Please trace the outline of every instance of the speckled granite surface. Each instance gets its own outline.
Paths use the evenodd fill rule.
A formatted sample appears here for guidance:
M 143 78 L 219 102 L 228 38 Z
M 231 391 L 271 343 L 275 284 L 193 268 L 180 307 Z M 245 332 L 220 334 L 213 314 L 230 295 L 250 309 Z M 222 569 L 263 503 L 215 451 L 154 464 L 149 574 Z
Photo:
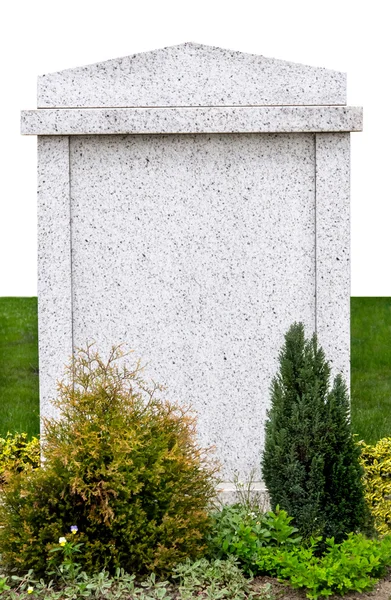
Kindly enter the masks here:
M 69 199 L 69 138 L 58 136 L 38 137 L 38 314 L 39 332 L 40 406 L 41 416 L 53 415 L 54 411 L 50 402 L 56 395 L 56 382 L 62 377 L 64 364 L 67 363 L 72 354 L 72 302 L 70 204 Z
M 327 356 L 333 366 L 334 374 L 342 372 L 350 389 L 350 192 L 350 137 L 348 133 L 339 134 L 316 134 L 316 237 L 317 259 L 316 275 L 317 289 L 317 331 Z
M 179 45 L 137 54 L 86 66 L 43 75 L 38 79 L 38 107 L 120 107 L 143 106 L 214 106 L 249 105 L 346 105 L 346 75 L 340 72 L 194 43 L 186 43 Z
M 224 464 L 222 477 L 229 479 L 236 468 L 243 478 L 258 463 L 263 441 L 263 428 L 271 379 L 276 369 L 278 352 L 286 330 L 294 320 L 303 320 L 312 331 L 315 324 L 315 240 L 314 135 L 264 135 L 127 136 L 72 137 L 70 147 L 73 273 L 74 333 L 75 345 L 82 345 L 86 339 L 95 339 L 104 353 L 112 343 L 126 342 L 149 366 L 147 373 L 154 379 L 168 386 L 168 397 L 190 404 L 199 412 L 199 434 L 202 444 L 216 444 L 218 456 Z
M 362 131 L 362 109 L 358 107 L 222 107 L 194 108 L 178 108 L 94 109 L 48 109 L 22 112 L 21 126 L 23 134 L 46 135 L 57 135 L 149 133 L 209 133 L 309 132 Z
M 181 45 L 43 76 L 39 80 L 38 111 L 23 111 L 22 133 L 39 135 L 39 310 L 41 405 L 42 415 L 54 414 L 49 403 L 72 349 L 94 338 L 103 354 L 114 343 L 125 342 L 147 366 L 145 375 L 167 386 L 166 397 L 192 405 L 199 415 L 199 440 L 204 445 L 215 445 L 226 483 L 237 473 L 244 481 L 255 467 L 255 487 L 262 493 L 259 469 L 270 383 L 276 371 L 278 354 L 285 332 L 294 320 L 304 321 L 309 335 L 315 328 L 335 372 L 349 376 L 349 132 L 362 129 L 362 109 L 345 105 L 345 74 L 196 44 Z M 224 484 L 226 497 L 232 496 L 232 485 Z

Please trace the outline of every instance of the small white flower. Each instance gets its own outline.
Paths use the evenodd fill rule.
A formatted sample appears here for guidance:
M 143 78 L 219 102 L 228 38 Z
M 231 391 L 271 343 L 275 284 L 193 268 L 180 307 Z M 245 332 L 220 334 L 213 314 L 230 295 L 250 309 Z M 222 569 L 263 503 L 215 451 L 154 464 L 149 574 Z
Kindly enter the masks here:
M 65 537 L 61 537 L 60 536 L 59 541 L 60 546 L 64 546 L 65 545 L 67 541 Z
M 32 586 L 29 586 L 27 589 L 27 593 L 29 594 L 33 593 L 34 589 Z

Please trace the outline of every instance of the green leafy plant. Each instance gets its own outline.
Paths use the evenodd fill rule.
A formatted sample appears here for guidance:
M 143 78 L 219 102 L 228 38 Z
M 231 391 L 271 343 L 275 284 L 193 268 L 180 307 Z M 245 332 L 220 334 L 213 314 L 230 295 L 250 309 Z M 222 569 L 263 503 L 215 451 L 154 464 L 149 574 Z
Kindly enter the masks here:
M 250 589 L 250 580 L 245 578 L 235 557 L 230 557 L 226 560 L 215 559 L 210 561 L 204 558 L 198 560 L 193 562 L 189 560 L 176 566 L 173 571 L 173 577 L 179 580 L 179 589 L 180 595 L 183 600 L 189 600 L 195 597 L 200 598 L 242 600 L 256 596 Z
M 195 561 L 187 560 L 173 567 L 172 578 L 177 581 L 177 585 L 159 579 L 152 573 L 145 579 L 137 581 L 134 574 L 130 575 L 118 567 L 112 576 L 105 570 L 90 574 L 80 570 L 74 560 L 80 549 L 77 541 L 68 542 L 62 538 L 57 545 L 60 549 L 55 554 L 62 559 L 60 564 L 62 576 L 57 582 L 38 580 L 31 570 L 23 576 L 0 577 L 0 585 L 11 599 L 25 600 L 31 593 L 37 599 L 56 600 L 87 598 L 105 598 L 109 600 L 160 600 L 188 600 L 195 598 L 210 600 L 244 600 L 249 599 L 272 600 L 270 586 L 256 587 L 252 579 L 245 576 L 236 557 L 230 556 L 226 560 L 201 558 Z M 320 557 L 317 549 L 323 538 L 311 538 L 307 544 L 287 544 L 276 538 L 275 545 L 267 544 L 259 547 L 254 557 L 253 572 L 277 577 L 294 588 L 305 590 L 307 598 L 314 600 L 336 594 L 342 596 L 351 591 L 361 592 L 370 590 L 391 564 L 391 535 L 379 540 L 371 540 L 360 534 L 350 534 L 346 540 L 338 545 L 332 537 L 325 541 L 326 550 Z M 71 563 L 72 569 L 64 568 Z
M 213 530 L 209 537 L 209 555 L 219 558 L 236 557 L 246 572 L 252 571 L 257 558 L 259 549 L 264 546 L 291 546 L 299 543 L 301 539 L 297 534 L 297 529 L 291 525 L 292 518 L 283 510 L 276 508 L 275 512 L 271 511 L 265 513 L 255 510 L 249 510 L 247 506 L 237 504 L 224 506 L 222 510 L 213 514 Z
M 195 561 L 187 560 L 172 569 L 171 579 L 179 581 L 176 585 L 167 581 L 158 580 L 155 574 L 151 573 L 147 578 L 137 581 L 135 575 L 129 575 L 122 569 L 117 569 L 113 577 L 105 570 L 89 575 L 80 569 L 78 564 L 74 562 L 75 555 L 80 553 L 82 545 L 74 541 L 69 541 L 63 536 L 52 552 L 61 560 L 56 566 L 62 576 L 55 583 L 51 580 L 48 584 L 43 580 L 37 580 L 31 570 L 24 577 L 12 576 L 13 587 L 7 584 L 8 578 L 0 579 L 0 591 L 9 589 L 12 598 L 24 599 L 31 594 L 36 598 L 45 598 L 45 600 L 57 600 L 85 598 L 105 598 L 109 600 L 128 600 L 132 598 L 136 600 L 189 600 L 194 597 L 212 600 L 243 600 L 256 598 L 260 600 L 274 600 L 269 592 L 270 586 L 264 586 L 254 591 L 251 587 L 252 580 L 245 577 L 234 557 L 230 557 L 226 560 L 207 560 L 203 558 Z
M 350 532 L 370 528 L 370 519 L 364 496 L 362 477 L 363 471 L 359 461 L 360 451 L 354 441 L 350 426 L 347 388 L 341 376 L 337 375 L 330 390 L 330 367 L 315 335 L 306 341 L 303 323 L 294 323 L 285 336 L 285 343 L 279 355 L 279 371 L 271 385 L 271 407 L 266 425 L 265 449 L 262 460 L 263 477 L 269 492 L 272 508 L 279 505 L 291 515 L 301 534 L 307 538 L 313 536 L 334 537 L 338 542 L 344 539 Z
M 209 600 L 238 599 L 276 600 L 271 593 L 269 584 L 252 589 L 252 581 L 245 577 L 237 565 L 234 558 L 224 561 L 208 561 L 203 559 L 192 562 L 188 560 L 174 568 L 173 577 L 179 584 L 174 584 L 168 581 L 158 580 L 153 572 L 147 578 L 137 581 L 134 574 L 130 575 L 118 568 L 113 576 L 105 570 L 88 576 L 83 570 L 74 578 L 55 583 L 35 579 L 31 571 L 23 577 L 13 576 L 9 586 L 3 588 L 10 600 L 23 600 L 35 598 L 41 600 L 78 600 L 82 598 L 90 598 L 110 600 L 187 600 L 194 598 Z
M 40 464 L 40 446 L 39 439 L 34 437 L 29 441 L 27 433 L 14 433 L 16 434 L 7 433 L 5 438 L 0 438 L 0 484 L 4 484 L 8 473 L 16 472 L 20 472 L 28 466 L 38 467 Z
M 391 437 L 382 439 L 373 446 L 369 445 L 362 441 L 359 444 L 361 451 L 361 461 L 364 471 L 365 497 L 374 519 L 375 528 L 379 534 L 383 535 L 391 532 Z
M 4 488 L 0 510 L 0 551 L 5 568 L 25 571 L 32 568 L 40 577 L 49 571 L 48 560 L 52 558 L 53 540 L 58 539 L 73 523 L 79 527 L 78 541 L 83 544 L 83 551 L 78 557 L 81 566 L 88 574 L 105 568 L 113 573 L 118 566 L 137 574 L 151 572 L 168 573 L 172 566 L 188 557 L 198 558 L 205 549 L 204 539 L 210 527 L 209 506 L 216 489 L 216 467 L 211 461 L 209 451 L 199 448 L 196 442 L 195 418 L 188 410 L 159 398 L 163 389 L 156 385 L 150 388 L 141 377 L 139 362 L 130 370 L 126 365 L 125 356 L 119 347 L 115 347 L 105 362 L 91 345 L 77 353 L 68 368 L 68 378 L 58 385 L 58 398 L 54 403 L 60 414 L 60 418 L 45 421 L 43 467 L 12 474 Z
M 6 575 L 5 577 L 0 575 L 0 596 L 3 592 L 7 591 L 11 589 L 7 582 L 8 582 L 8 578 Z
M 261 548 L 258 555 L 257 565 L 259 572 L 277 576 L 282 580 L 287 580 L 293 588 L 305 588 L 307 597 L 314 600 L 334 594 L 344 595 L 350 591 L 362 592 L 371 589 L 381 576 L 385 574 L 388 567 L 391 563 L 391 536 L 380 540 L 371 540 L 360 534 L 351 533 L 342 543 L 336 544 L 334 538 L 328 538 L 325 542 L 326 551 L 322 556 L 318 555 L 317 548 L 322 538 L 311 538 L 307 546 L 300 545 L 289 549 L 266 547 Z
M 12 576 L 12 586 L 8 586 L 8 597 L 14 600 L 24 600 L 28 598 L 36 598 L 44 600 L 78 600 L 82 598 L 104 598 L 108 600 L 129 600 L 129 598 L 140 600 L 162 600 L 166 598 L 169 600 L 177 598 L 173 585 L 166 581 L 157 581 L 154 574 L 136 583 L 135 575 L 130 575 L 118 568 L 113 576 L 104 570 L 94 574 L 90 575 L 83 571 L 79 572 L 76 576 L 69 579 L 65 576 L 60 583 L 51 581 L 47 584 L 43 579 L 39 580 L 35 579 L 32 570 L 23 576 Z
M 73 540 L 69 541 L 65 536 L 59 537 L 59 545 L 54 547 L 49 552 L 53 555 L 48 561 L 49 568 L 54 570 L 49 571 L 47 575 L 55 575 L 57 579 L 60 578 L 66 583 L 72 583 L 76 580 L 82 569 L 80 564 L 75 561 L 75 555 L 81 553 L 81 548 L 84 544 Z M 77 526 L 71 526 L 71 531 L 72 535 L 76 535 L 78 529 Z

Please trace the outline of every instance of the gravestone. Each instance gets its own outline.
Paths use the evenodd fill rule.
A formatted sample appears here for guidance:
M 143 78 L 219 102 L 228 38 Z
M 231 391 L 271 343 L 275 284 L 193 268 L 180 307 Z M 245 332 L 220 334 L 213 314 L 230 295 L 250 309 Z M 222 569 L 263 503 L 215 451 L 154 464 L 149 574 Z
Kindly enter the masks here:
M 230 491 L 234 472 L 243 480 L 255 469 L 255 488 L 262 489 L 259 471 L 270 385 L 285 332 L 294 321 L 303 321 L 309 335 L 316 331 L 334 370 L 349 378 L 349 132 L 362 130 L 362 109 L 346 106 L 346 81 L 343 73 L 190 43 L 41 76 L 38 81 L 38 110 L 22 111 L 22 133 L 38 135 L 39 275 L 39 340 L 41 416 L 54 414 L 49 400 L 56 396 L 56 384 L 74 349 L 94 339 L 102 355 L 114 344 L 124 342 L 148 365 L 146 376 L 167 386 L 167 398 L 191 404 L 198 413 L 199 440 L 204 446 L 216 445 L 216 456 L 222 463 L 223 490 Z

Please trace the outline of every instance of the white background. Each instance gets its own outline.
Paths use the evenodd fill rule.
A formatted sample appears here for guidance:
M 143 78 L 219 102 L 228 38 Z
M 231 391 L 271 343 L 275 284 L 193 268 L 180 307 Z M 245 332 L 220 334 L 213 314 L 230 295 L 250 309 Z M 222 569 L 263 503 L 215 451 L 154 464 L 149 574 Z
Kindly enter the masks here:
M 352 134 L 351 208 L 352 220 L 352 296 L 391 296 L 391 194 L 390 190 L 391 152 L 390 84 L 391 34 L 390 19 L 386 13 L 391 7 L 389 0 L 356 1 L 248 0 L 223 1 L 111 0 L 103 2 L 86 0 L 59 2 L 40 0 L 5 0 L 0 8 L 1 80 L 1 126 L 0 157 L 1 179 L 0 208 L 0 296 L 36 296 L 36 224 L 36 137 L 20 137 L 20 109 L 36 108 L 36 79 L 37 75 L 190 41 L 348 72 L 348 104 L 364 106 L 364 133 Z

